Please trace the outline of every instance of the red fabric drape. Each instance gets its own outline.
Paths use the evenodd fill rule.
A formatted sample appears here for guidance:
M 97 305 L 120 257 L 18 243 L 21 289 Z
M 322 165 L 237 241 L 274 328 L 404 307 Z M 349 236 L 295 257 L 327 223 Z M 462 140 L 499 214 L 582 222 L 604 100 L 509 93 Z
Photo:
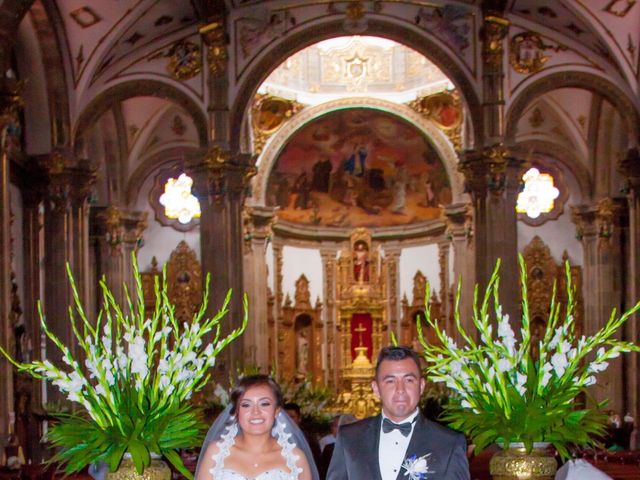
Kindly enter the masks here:
M 351 348 L 352 360 L 356 358 L 357 353 L 355 349 L 360 346 L 360 340 L 362 340 L 362 346 L 367 347 L 367 356 L 371 361 L 372 357 L 372 318 L 370 314 L 366 313 L 356 313 L 352 315 L 351 324 Z M 364 329 L 363 332 L 359 330 Z

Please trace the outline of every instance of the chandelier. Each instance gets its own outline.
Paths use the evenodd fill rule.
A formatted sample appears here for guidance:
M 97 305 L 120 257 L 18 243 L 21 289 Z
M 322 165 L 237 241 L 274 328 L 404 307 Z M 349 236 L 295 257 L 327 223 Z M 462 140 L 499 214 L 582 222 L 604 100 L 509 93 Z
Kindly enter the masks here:
M 193 181 L 189 176 L 183 173 L 177 179 L 173 178 L 169 178 L 165 184 L 164 193 L 160 196 L 159 201 L 164 208 L 164 212 L 167 218 L 176 219 L 182 224 L 188 224 L 194 218 L 199 218 L 201 214 L 200 205 L 198 200 L 191 192 Z
M 525 214 L 530 218 L 537 218 L 543 213 L 548 213 L 552 211 L 554 207 L 554 201 L 558 197 L 560 192 L 554 185 L 554 181 L 552 176 L 545 173 L 541 173 L 537 168 L 531 168 L 523 175 L 524 189 L 518 196 L 516 208 L 516 212 Z

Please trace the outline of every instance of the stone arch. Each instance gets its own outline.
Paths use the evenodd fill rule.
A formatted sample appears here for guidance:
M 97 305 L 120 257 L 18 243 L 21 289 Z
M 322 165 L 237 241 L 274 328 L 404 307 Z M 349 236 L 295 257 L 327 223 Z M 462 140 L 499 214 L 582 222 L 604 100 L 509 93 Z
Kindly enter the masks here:
M 266 192 L 269 176 L 280 152 L 289 137 L 301 128 L 319 117 L 332 111 L 356 107 L 380 110 L 393 114 L 407 121 L 429 137 L 445 168 L 451 185 L 453 203 L 463 201 L 464 183 L 462 176 L 457 170 L 458 156 L 452 144 L 443 132 L 432 122 L 406 106 L 378 99 L 358 97 L 359 98 L 347 98 L 336 100 L 305 109 L 288 121 L 268 142 L 258 160 L 258 172 L 253 181 L 253 197 L 256 205 L 266 205 Z
M 73 146 L 84 131 L 91 126 L 110 108 L 115 104 L 133 97 L 142 96 L 152 96 L 171 100 L 183 108 L 192 118 L 198 132 L 199 145 L 204 148 L 208 143 L 208 124 L 206 114 L 202 110 L 201 106 L 185 93 L 175 87 L 164 82 L 152 80 L 131 80 L 117 85 L 106 90 L 97 96 L 85 107 L 76 124 L 73 134 Z
M 588 90 L 600 95 L 614 106 L 626 123 L 629 137 L 630 147 L 634 146 L 640 137 L 640 121 L 636 107 L 625 91 L 621 89 L 607 79 L 589 72 L 567 71 L 552 73 L 532 82 L 521 90 L 511 103 L 506 115 L 506 142 L 513 142 L 515 138 L 518 120 L 522 115 L 529 104 L 536 98 L 548 92 L 562 88 L 578 88 Z
M 298 51 L 320 41 L 339 36 L 348 35 L 344 30 L 342 21 L 331 20 L 320 23 L 314 23 L 306 28 L 279 41 L 277 45 L 247 68 L 243 74 L 244 82 L 240 84 L 231 109 L 230 131 L 235 133 L 230 140 L 232 150 L 239 150 L 241 142 L 239 132 L 243 131 L 242 126 L 247 114 L 251 100 L 260 85 L 276 67 Z M 446 52 L 444 48 L 431 37 L 422 32 L 418 32 L 414 26 L 408 24 L 402 25 L 379 19 L 372 19 L 368 21 L 367 35 L 384 37 L 410 47 L 428 58 L 442 70 L 456 86 L 460 92 L 470 124 L 472 142 L 478 144 L 482 136 L 482 123 L 481 106 L 478 94 L 474 88 L 474 82 L 472 76 Z

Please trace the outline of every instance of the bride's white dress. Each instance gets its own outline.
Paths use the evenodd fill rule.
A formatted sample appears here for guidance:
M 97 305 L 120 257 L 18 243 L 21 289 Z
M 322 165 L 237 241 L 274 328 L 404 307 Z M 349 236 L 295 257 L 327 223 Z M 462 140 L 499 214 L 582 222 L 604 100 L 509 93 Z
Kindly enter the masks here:
M 217 443 L 218 451 L 213 457 L 215 465 L 210 471 L 213 480 L 297 480 L 303 469 L 297 466 L 298 455 L 292 453 L 295 447 L 294 443 L 289 441 L 290 434 L 286 432 L 284 424 L 278 423 L 275 428 L 276 433 L 275 437 L 282 450 L 281 452 L 286 461 L 289 472 L 279 469 L 272 469 L 261 473 L 254 477 L 247 477 L 236 471 L 224 468 L 224 461 L 229 455 L 238 431 L 238 425 L 235 423 L 230 425 Z

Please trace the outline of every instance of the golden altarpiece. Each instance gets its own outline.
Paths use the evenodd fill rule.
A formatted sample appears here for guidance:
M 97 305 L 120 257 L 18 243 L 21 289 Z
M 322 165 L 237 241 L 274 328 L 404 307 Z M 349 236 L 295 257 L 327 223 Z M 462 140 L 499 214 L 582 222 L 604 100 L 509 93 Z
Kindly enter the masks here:
M 568 297 L 565 264 L 568 259 L 566 250 L 559 265 L 551 255 L 549 247 L 536 235 L 524 249 L 522 254 L 527 268 L 527 285 L 530 325 L 532 336 L 532 345 L 537 345 L 537 341 L 546 328 L 553 288 L 555 281 L 557 292 L 557 297 L 561 305 L 560 319 L 564 317 Z M 571 280 L 576 290 L 576 308 L 573 314 L 578 335 L 583 331 L 583 312 L 584 304 L 582 296 L 582 271 L 580 266 L 570 266 Z
M 436 342 L 436 337 L 432 328 L 425 323 L 424 318 L 426 309 L 425 300 L 425 290 L 427 282 L 426 276 L 418 269 L 413 278 L 412 300 L 410 303 L 405 294 L 401 302 L 402 314 L 401 326 L 399 342 L 402 345 L 412 346 L 416 351 L 421 351 L 422 348 L 418 340 L 416 321 L 420 319 L 422 322 L 423 333 L 427 342 L 432 343 Z M 444 318 L 444 311 L 442 303 L 438 298 L 436 292 L 432 289 L 428 306 L 430 310 L 431 318 L 445 323 L 445 328 L 448 332 L 452 323 L 450 318 Z
M 336 341 L 338 345 L 336 359 L 339 366 L 338 397 L 335 407 L 336 411 L 351 412 L 359 418 L 376 413 L 379 407 L 379 402 L 372 393 L 370 383 L 374 375 L 375 354 L 389 341 L 388 317 L 387 266 L 378 249 L 373 248 L 370 232 L 362 227 L 352 231 L 349 249 L 341 251 L 337 263 L 337 279 L 336 283 L 337 297 Z
M 185 241 L 181 241 L 172 252 L 166 265 L 167 285 L 167 293 L 170 300 L 175 307 L 175 317 L 181 322 L 190 322 L 202 303 L 202 279 L 201 266 L 197 259 L 196 252 L 190 248 Z M 155 295 L 154 286 L 156 278 L 161 277 L 162 272 L 155 257 L 153 257 L 150 270 L 141 273 L 146 308 L 152 308 L 155 304 Z
M 287 295 L 283 306 L 281 319 L 278 328 L 278 356 L 279 374 L 281 378 L 301 380 L 308 377 L 317 382 L 323 378 L 322 366 L 322 349 L 323 327 L 321 315 L 322 306 L 318 298 L 314 306 L 312 306 L 310 297 L 309 284 L 307 277 L 303 274 L 297 279 L 294 301 Z

